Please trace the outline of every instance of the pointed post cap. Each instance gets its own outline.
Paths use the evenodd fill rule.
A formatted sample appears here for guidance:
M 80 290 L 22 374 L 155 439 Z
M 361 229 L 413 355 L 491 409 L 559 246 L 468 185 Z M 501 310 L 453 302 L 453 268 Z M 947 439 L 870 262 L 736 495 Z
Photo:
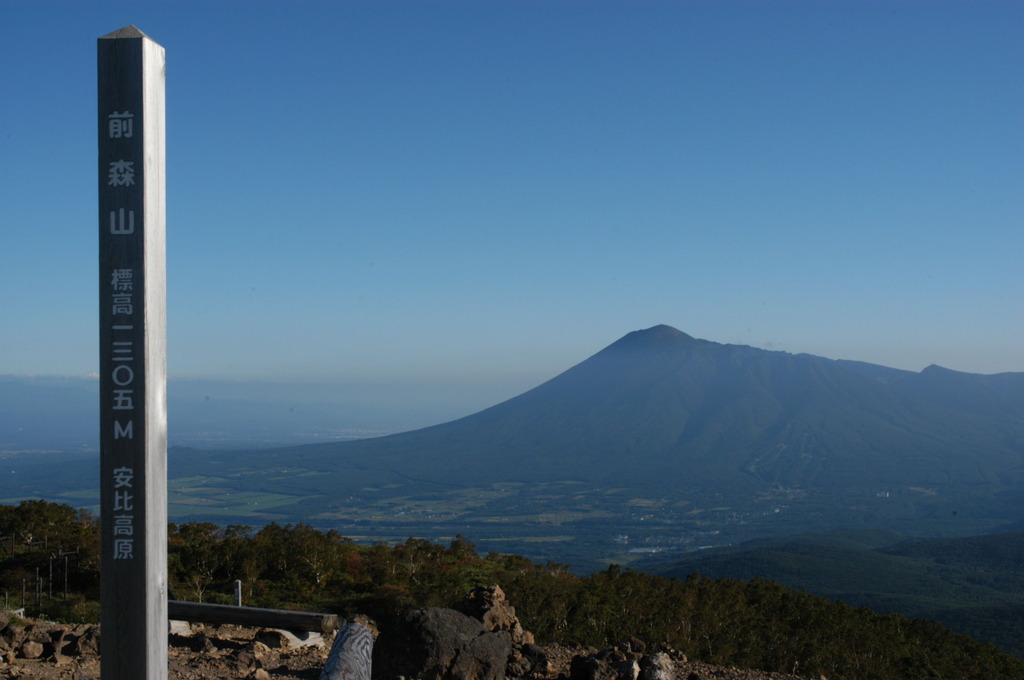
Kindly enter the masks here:
M 99 38 L 100 40 L 109 39 L 119 39 L 142 38 L 150 39 L 150 38 L 134 25 L 129 25 Z

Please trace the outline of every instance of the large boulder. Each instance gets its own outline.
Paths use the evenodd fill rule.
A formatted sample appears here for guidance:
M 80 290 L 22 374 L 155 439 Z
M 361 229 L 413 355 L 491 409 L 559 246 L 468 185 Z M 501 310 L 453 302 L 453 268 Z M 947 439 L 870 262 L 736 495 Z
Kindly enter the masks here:
M 458 654 L 471 640 L 484 632 L 481 622 L 455 610 L 439 608 L 427 608 L 406 612 L 383 631 L 374 649 L 373 661 L 374 669 L 379 671 L 382 677 L 404 676 L 421 680 L 442 680 Z
M 448 680 L 504 680 L 512 645 L 510 632 L 503 631 L 487 632 L 470 640 L 467 646 L 459 652 L 448 671 Z
M 501 588 L 495 585 L 476 588 L 450 609 L 430 608 L 407 612 L 389 625 L 383 626 L 374 649 L 373 659 L 374 677 L 401 677 L 417 680 L 503 680 L 508 675 L 523 677 L 531 674 L 544 675 L 548 669 L 548 660 L 543 650 L 535 645 L 533 635 L 524 629 Z
M 486 631 L 481 621 L 453 609 L 429 608 L 407 612 L 383 630 L 374 648 L 373 661 L 374 675 L 380 677 L 404 677 L 419 680 L 504 680 L 506 667 L 512 648 L 511 634 L 507 631 Z

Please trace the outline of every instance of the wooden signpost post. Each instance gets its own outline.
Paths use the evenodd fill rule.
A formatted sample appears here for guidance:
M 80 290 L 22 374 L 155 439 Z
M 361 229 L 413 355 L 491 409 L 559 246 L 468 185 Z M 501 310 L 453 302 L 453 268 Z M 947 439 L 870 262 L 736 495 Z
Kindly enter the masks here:
M 101 477 L 101 676 L 103 680 L 162 680 L 167 678 L 167 510 L 166 465 L 167 431 L 166 400 L 165 211 L 165 58 L 164 49 L 131 25 L 98 39 L 99 205 L 99 273 Z

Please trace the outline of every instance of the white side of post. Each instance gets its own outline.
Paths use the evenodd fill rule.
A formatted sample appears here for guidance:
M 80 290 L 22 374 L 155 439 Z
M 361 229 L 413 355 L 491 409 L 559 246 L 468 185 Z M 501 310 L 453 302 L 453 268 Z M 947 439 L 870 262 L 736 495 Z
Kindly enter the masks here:
M 103 680 L 165 680 L 167 676 L 167 511 L 166 466 L 167 432 L 166 395 L 165 151 L 165 50 L 131 25 L 98 40 L 99 189 L 99 266 L 101 482 L 101 676 Z
M 164 48 L 146 37 L 143 41 L 143 58 L 145 117 L 145 157 L 147 178 L 145 185 L 145 237 L 144 262 L 146 285 L 145 311 L 146 321 L 145 349 L 146 361 L 146 559 L 147 678 L 165 679 L 168 670 L 167 639 L 169 629 L 167 583 L 167 414 L 166 391 L 167 371 L 166 348 L 166 181 L 165 87 L 166 61 Z

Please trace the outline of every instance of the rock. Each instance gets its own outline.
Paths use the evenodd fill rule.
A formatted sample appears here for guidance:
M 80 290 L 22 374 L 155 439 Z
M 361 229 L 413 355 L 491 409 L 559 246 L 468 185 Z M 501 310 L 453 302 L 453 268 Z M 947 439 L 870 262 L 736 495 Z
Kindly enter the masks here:
M 251 652 L 259 663 L 260 667 L 268 667 L 277 659 L 277 655 L 265 644 L 255 640 L 247 645 L 243 650 Z
M 673 680 L 675 672 L 675 665 L 670 655 L 664 652 L 658 652 L 654 654 L 645 656 L 640 660 L 640 671 L 639 680 Z
M 252 651 L 247 649 L 242 649 L 234 656 L 234 664 L 237 674 L 241 677 L 248 677 L 261 667 L 259 662 Z
M 64 653 L 74 656 L 94 656 L 99 654 L 100 636 L 100 630 L 99 626 L 89 626 L 83 633 L 73 638 L 71 642 L 65 648 Z
M 616 647 L 621 651 L 627 655 L 634 654 L 642 654 L 646 651 L 647 645 L 641 640 L 635 637 L 631 637 L 626 640 L 619 643 Z
M 637 680 L 640 672 L 640 667 L 636 660 L 632 659 L 628 659 L 614 662 L 611 666 L 618 680 Z
M 44 644 L 44 650 L 43 655 L 56 665 L 63 665 L 71 660 L 62 653 L 65 645 L 65 640 L 68 634 L 67 630 L 63 628 L 59 628 L 49 632 L 50 642 Z
M 511 630 L 518 621 L 515 614 L 515 609 L 509 604 L 503 591 L 498 585 L 486 587 L 478 587 L 471 591 L 462 602 L 457 605 L 456 609 L 481 621 L 485 631 Z
M 276 655 L 262 642 L 252 641 L 233 655 L 232 660 L 236 673 L 243 678 L 253 677 L 256 672 L 265 668 L 276 661 Z
M 501 630 L 496 632 L 489 632 L 474 638 L 459 653 L 446 674 L 447 680 L 504 680 L 506 668 L 512 647 L 511 636 L 508 631 Z
M 281 631 L 285 636 L 291 649 L 297 649 L 311 647 L 319 647 L 323 648 L 327 646 L 322 633 L 310 631 L 299 631 L 295 632 L 289 631 Z
M 572 658 L 569 671 L 571 680 L 654 680 L 674 680 L 676 667 L 671 655 L 663 651 L 648 655 L 642 655 L 639 650 L 646 649 L 646 644 L 634 638 L 613 647 L 608 647 L 594 653 L 579 654 Z
M 175 620 L 169 620 L 169 634 L 187 637 L 191 636 L 194 633 L 192 625 L 187 621 Z
M 290 643 L 283 631 L 275 629 L 261 629 L 255 635 L 254 639 L 262 643 L 271 649 L 287 649 Z
M 193 652 L 208 654 L 216 651 L 217 647 L 216 644 L 204 633 L 194 636 L 191 640 L 189 647 Z
M 14 647 L 14 640 L 17 636 L 17 630 L 9 624 L 0 625 L 0 650 L 11 649 Z
M 15 641 L 20 635 L 20 630 L 8 623 L 0 627 L 0 649 L 6 650 L 15 648 Z
M 614 647 L 606 647 L 593 656 L 598 660 L 610 664 L 608 665 L 621 661 L 625 661 L 628 657 L 620 648 Z
M 367 628 L 371 633 L 375 641 L 379 636 L 379 629 L 375 621 L 371 618 L 365 615 L 360 614 L 356 614 L 348 619 L 347 623 L 357 623 Z
M 51 643 L 51 640 L 48 627 L 38 624 L 30 624 L 24 627 L 23 634 L 24 639 L 35 641 L 45 645 Z
M 533 643 L 527 643 L 518 648 L 514 648 L 506 670 L 507 674 L 513 677 L 520 677 L 532 675 L 547 675 L 549 670 L 549 657 L 543 648 Z
M 18 655 L 22 658 L 27 659 L 38 659 L 43 655 L 44 647 L 42 643 L 30 639 L 24 641 L 20 646 Z
M 441 680 L 460 652 L 476 637 L 484 632 L 480 621 L 452 609 L 429 608 L 406 612 L 388 629 L 384 630 L 374 648 L 373 663 L 375 674 L 379 677 L 405 676 L 426 680 Z
M 50 662 L 57 666 L 61 666 L 72 663 L 74 662 L 71 658 L 58 653 L 54 655 L 49 658 L 49 662 Z
M 321 633 L 304 631 L 296 633 L 289 631 L 277 629 L 262 629 L 256 633 L 255 639 L 271 649 L 298 649 L 306 647 L 326 647 L 325 642 Z
M 264 644 L 271 649 L 288 649 L 291 645 L 291 643 L 285 633 L 286 632 L 270 628 L 265 628 L 256 632 L 255 639 Z
M 492 631 L 505 630 L 510 631 L 513 646 L 518 647 L 524 644 L 533 644 L 535 640 L 533 634 L 525 630 L 516 615 L 515 609 L 508 601 L 502 589 L 496 585 L 486 587 L 477 587 L 466 596 L 462 601 L 455 605 L 456 610 L 481 621 L 485 631 Z
M 587 657 L 583 656 L 576 656 L 571 660 L 569 676 L 570 680 L 614 680 L 618 676 L 609 663 L 594 656 Z
M 535 638 L 533 633 L 525 630 L 517 619 L 514 623 L 511 631 L 513 643 L 518 646 L 529 644 L 535 644 Z
M 549 661 L 547 652 L 541 647 L 533 643 L 527 643 L 522 646 L 521 651 L 523 657 L 529 660 L 531 664 L 531 672 L 547 673 Z
M 270 674 L 264 669 L 260 668 L 255 671 L 252 676 L 253 680 L 270 680 L 271 678 Z

